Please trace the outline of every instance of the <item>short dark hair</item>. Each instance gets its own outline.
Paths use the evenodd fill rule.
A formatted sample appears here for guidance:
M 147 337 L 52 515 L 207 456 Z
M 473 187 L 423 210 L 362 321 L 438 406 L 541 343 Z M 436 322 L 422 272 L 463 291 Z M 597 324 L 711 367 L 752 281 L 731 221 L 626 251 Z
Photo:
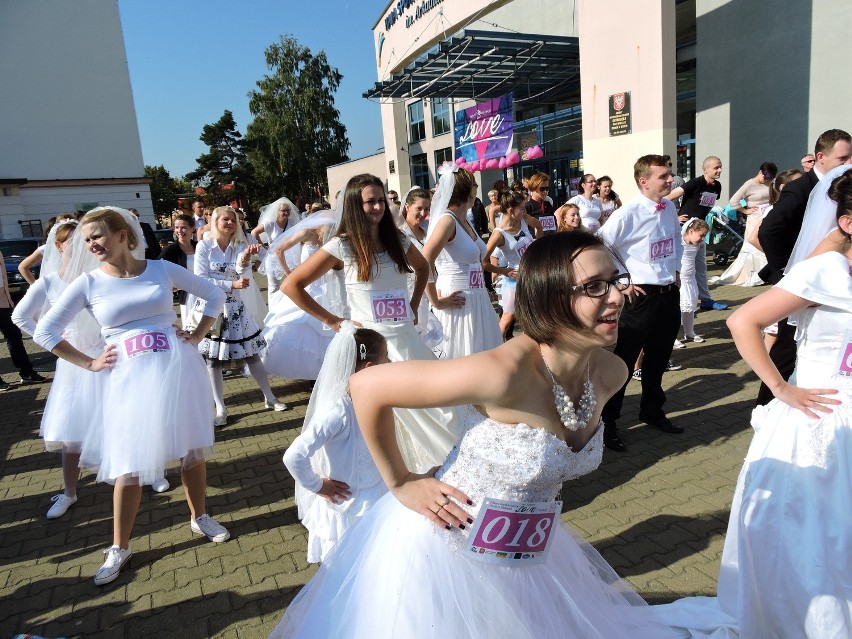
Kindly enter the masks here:
M 516 287 L 516 316 L 524 331 L 529 337 L 539 344 L 552 345 L 561 333 L 567 330 L 588 331 L 574 312 L 571 288 L 576 284 L 573 262 L 580 253 L 586 250 L 600 248 L 609 252 L 617 263 L 621 262 L 602 239 L 584 230 L 561 232 L 545 235 L 528 246 L 521 259 Z
M 839 129 L 831 129 L 822 133 L 818 138 L 815 145 L 814 155 L 821 152 L 824 154 L 832 150 L 835 144 L 839 141 L 844 141 L 852 143 L 852 136 L 846 131 Z
M 760 172 L 769 174 L 773 180 L 777 176 L 778 170 L 776 164 L 768 161 L 762 163 L 759 168 Z
M 651 154 L 640 157 L 634 164 L 634 179 L 638 186 L 638 180 L 641 178 L 647 178 L 650 174 L 650 168 L 654 166 L 668 167 L 672 164 L 668 156 L 654 154 Z

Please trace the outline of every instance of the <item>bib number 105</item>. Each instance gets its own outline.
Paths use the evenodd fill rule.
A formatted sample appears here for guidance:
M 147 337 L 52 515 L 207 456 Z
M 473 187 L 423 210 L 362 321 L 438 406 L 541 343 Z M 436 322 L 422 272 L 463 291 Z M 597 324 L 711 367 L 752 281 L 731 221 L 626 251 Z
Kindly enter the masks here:
M 161 352 L 168 351 L 170 347 L 167 335 L 161 332 L 142 332 L 125 339 L 124 345 L 127 356 L 132 358 L 136 356 L 154 352 Z
M 544 561 L 549 547 L 554 527 L 558 525 L 556 519 L 561 508 L 561 502 L 548 502 L 528 503 L 486 499 L 471 531 L 467 548 L 469 557 L 492 563 L 517 566 L 538 564 Z

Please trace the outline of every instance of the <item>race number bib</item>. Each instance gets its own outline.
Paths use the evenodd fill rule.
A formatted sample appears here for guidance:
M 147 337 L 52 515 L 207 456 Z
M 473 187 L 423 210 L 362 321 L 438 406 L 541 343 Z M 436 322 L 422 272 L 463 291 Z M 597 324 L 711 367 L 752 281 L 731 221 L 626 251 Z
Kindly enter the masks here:
M 486 498 L 471 530 L 466 549 L 469 558 L 489 563 L 513 566 L 526 566 L 540 564 L 545 560 L 550 544 L 554 527 L 558 525 L 557 518 L 562 506 L 560 501 L 527 503 Z
M 471 268 L 469 271 L 468 284 L 470 289 L 475 289 L 484 288 L 484 279 L 483 272 L 480 268 L 475 269 Z
M 542 230 L 546 232 L 553 231 L 557 230 L 556 220 L 555 216 L 550 215 L 548 216 L 543 216 L 538 219 L 541 224 Z
M 519 258 L 523 257 L 523 255 L 532 242 L 528 238 L 524 238 L 517 244 L 516 248 Z
M 124 339 L 124 346 L 128 359 L 136 356 L 159 352 L 166 352 L 170 350 L 170 346 L 168 336 L 162 332 L 145 331 Z
M 656 261 L 673 255 L 675 251 L 674 238 L 670 237 L 651 241 L 650 245 L 649 258 L 650 261 Z
M 702 192 L 700 198 L 699 205 L 702 207 L 713 207 L 717 199 L 717 195 L 715 193 L 707 192 Z
M 410 309 L 408 301 L 407 292 L 403 290 L 392 290 L 390 291 L 375 291 L 371 292 L 371 300 L 373 315 L 373 320 L 377 323 L 391 323 L 408 321 L 411 319 L 410 314 Z
M 837 365 L 833 377 L 852 377 L 852 330 L 847 330 L 844 335 L 841 345 Z

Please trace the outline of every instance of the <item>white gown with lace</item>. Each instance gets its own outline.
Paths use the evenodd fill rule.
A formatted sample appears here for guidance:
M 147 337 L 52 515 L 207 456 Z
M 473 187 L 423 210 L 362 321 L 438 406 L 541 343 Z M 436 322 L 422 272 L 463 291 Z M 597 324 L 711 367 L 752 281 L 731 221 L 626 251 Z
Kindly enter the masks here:
M 777 286 L 818 305 L 797 314 L 797 365 L 790 382 L 804 388 L 838 388 L 841 405 L 816 420 L 776 399 L 752 412 L 754 436 L 737 482 L 722 559 L 717 598 L 689 598 L 659 608 L 669 623 L 684 628 L 683 636 L 723 638 L 732 637 L 768 637 L 838 639 L 852 637 L 852 467 L 852 376 L 838 374 L 842 353 L 852 358 L 852 277 L 848 260 L 839 253 L 827 253 L 797 264 Z
M 476 560 L 463 548 L 471 530 L 440 529 L 387 494 L 345 535 L 316 574 L 293 601 L 271 637 L 405 639 L 503 638 L 522 639 L 663 638 L 673 635 L 655 620 L 655 613 L 578 534 L 565 525 L 554 526 L 549 553 L 544 562 L 534 566 L 497 565 Z M 465 507 L 474 519 L 485 497 L 524 502 L 553 502 L 563 482 L 588 473 L 599 466 L 602 455 L 602 427 L 582 450 L 574 453 L 567 444 L 544 430 L 499 423 L 470 408 L 465 420 L 465 433 L 459 444 L 453 449 L 436 476 L 466 493 L 475 504 Z

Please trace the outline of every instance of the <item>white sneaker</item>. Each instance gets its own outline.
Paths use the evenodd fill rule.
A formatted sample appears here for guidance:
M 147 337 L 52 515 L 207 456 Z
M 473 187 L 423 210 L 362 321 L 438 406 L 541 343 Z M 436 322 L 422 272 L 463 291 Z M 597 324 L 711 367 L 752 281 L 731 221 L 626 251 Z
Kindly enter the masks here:
M 283 411 L 288 410 L 288 406 L 284 403 L 276 401 L 272 403 L 265 401 L 263 406 L 267 409 L 272 409 L 275 411 L 279 412 Z
M 191 529 L 193 533 L 206 535 L 209 540 L 217 543 L 227 541 L 230 537 L 230 532 L 214 519 L 205 513 L 196 519 L 191 519 Z
M 77 497 L 70 497 L 62 493 L 50 498 L 53 503 L 45 516 L 49 519 L 55 519 L 60 517 L 65 514 L 70 507 L 76 503 Z
M 165 477 L 152 481 L 151 486 L 152 490 L 157 493 L 161 493 L 164 492 L 170 488 L 170 483 Z
M 694 335 L 692 336 L 685 336 L 685 340 L 690 340 L 695 343 L 702 343 L 706 341 L 704 338 L 698 335 Z
M 98 571 L 94 578 L 95 585 L 104 585 L 116 579 L 120 570 L 132 554 L 131 548 L 123 549 L 116 545 L 113 545 L 103 551 L 107 558 L 105 562 Z
M 214 427 L 219 427 L 223 426 L 227 424 L 227 412 L 222 413 L 217 413 L 214 418 L 213 423 Z
M 674 340 L 673 348 L 676 349 L 683 349 L 687 347 L 684 343 L 677 339 Z

